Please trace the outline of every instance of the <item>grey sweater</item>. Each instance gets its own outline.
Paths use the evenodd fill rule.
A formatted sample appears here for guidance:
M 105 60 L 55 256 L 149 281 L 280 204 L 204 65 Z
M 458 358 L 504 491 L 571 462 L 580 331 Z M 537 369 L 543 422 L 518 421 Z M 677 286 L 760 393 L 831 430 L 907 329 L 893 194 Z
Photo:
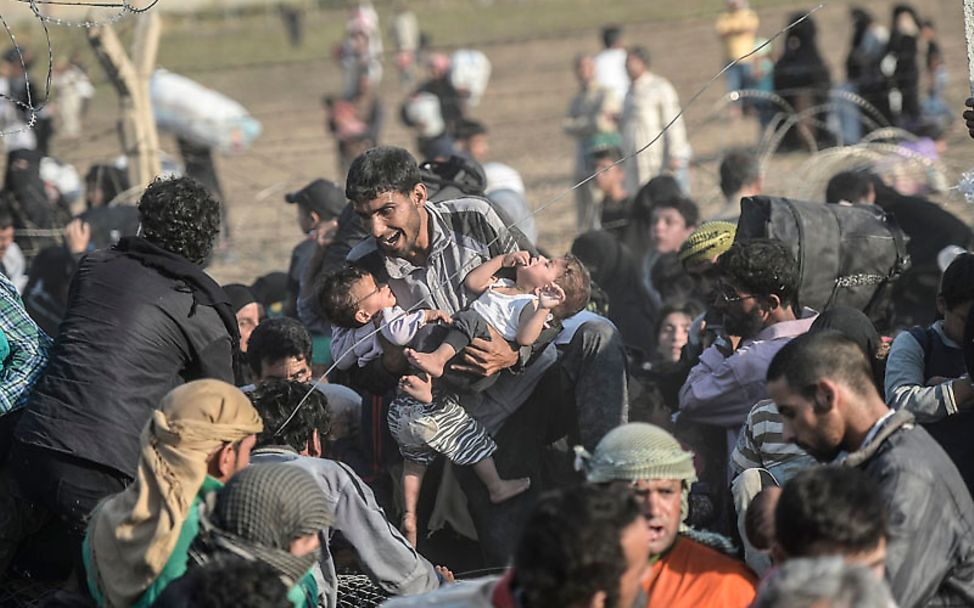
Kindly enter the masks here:
M 328 548 L 328 541 L 333 531 L 339 531 L 355 549 L 366 573 L 373 583 L 386 592 L 395 595 L 408 595 L 428 592 L 439 587 L 439 579 L 432 565 L 415 551 L 397 529 L 388 522 L 382 509 L 378 505 L 370 488 L 347 466 L 336 461 L 299 455 L 289 448 L 279 447 L 268 447 L 255 450 L 251 457 L 254 464 L 285 463 L 300 467 L 311 473 L 324 493 L 334 517 L 333 526 L 322 535 L 321 579 L 319 583 L 322 604 L 328 608 L 335 608 L 337 599 L 337 575 Z

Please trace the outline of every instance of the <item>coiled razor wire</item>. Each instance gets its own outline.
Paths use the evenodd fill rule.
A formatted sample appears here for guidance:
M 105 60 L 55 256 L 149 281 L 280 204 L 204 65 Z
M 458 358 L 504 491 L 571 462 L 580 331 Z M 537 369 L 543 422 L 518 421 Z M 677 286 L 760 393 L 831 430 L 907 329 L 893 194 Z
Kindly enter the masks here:
M 747 53 L 729 62 L 698 89 L 669 121 L 663 127 L 653 139 L 635 151 L 626 155 L 609 165 L 593 173 L 572 186 L 550 198 L 531 213 L 507 226 L 506 231 L 502 231 L 485 246 L 489 247 L 504 236 L 512 237 L 511 229 L 530 218 L 534 217 L 580 188 L 586 185 L 604 172 L 631 160 L 657 143 L 701 96 L 705 92 L 729 70 L 741 62 L 758 53 L 782 35 L 809 18 L 825 6 L 820 4 L 803 14 Z M 354 354 L 355 347 L 371 339 L 381 330 L 381 326 L 362 337 L 328 367 L 316 382 L 322 382 L 338 365 L 343 358 Z M 298 403 L 287 417 L 275 431 L 273 435 L 278 436 L 294 418 L 315 389 L 311 388 Z M 463 272 L 470 270 L 465 264 L 438 284 L 436 289 L 429 290 L 433 293 L 449 284 Z M 393 322 L 419 309 L 430 297 L 425 297 L 383 325 Z

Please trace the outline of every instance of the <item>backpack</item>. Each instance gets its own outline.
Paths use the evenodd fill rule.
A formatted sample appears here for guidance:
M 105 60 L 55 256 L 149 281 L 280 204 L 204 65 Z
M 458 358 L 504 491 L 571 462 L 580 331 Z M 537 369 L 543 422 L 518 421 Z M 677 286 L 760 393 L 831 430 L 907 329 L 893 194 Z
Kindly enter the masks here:
M 742 199 L 735 242 L 761 238 L 775 238 L 786 244 L 798 262 L 799 280 L 797 307 L 806 306 L 820 312 L 835 306 L 847 306 L 861 310 L 881 328 L 889 316 L 892 287 L 898 277 L 911 266 L 906 247 L 908 239 L 893 218 L 875 205 L 842 205 L 804 202 L 778 197 L 757 196 Z

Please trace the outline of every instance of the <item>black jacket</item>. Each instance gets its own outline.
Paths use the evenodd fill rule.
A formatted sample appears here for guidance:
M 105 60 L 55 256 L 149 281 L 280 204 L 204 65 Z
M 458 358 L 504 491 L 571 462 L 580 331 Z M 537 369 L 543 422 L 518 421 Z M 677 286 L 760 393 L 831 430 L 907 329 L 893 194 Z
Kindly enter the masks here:
M 858 467 L 878 482 L 889 516 L 886 575 L 895 599 L 901 608 L 928 606 L 969 606 L 974 604 L 974 503 L 961 476 L 944 451 L 924 429 L 914 423 L 913 414 L 899 410 L 885 424 L 873 440 L 862 449 L 849 455 L 843 464 Z
M 83 258 L 71 285 L 68 310 L 55 343 L 47 369 L 39 381 L 15 434 L 19 441 L 85 459 L 134 477 L 139 457 L 139 437 L 144 426 L 167 392 L 185 382 L 202 378 L 214 378 L 234 382 L 231 334 L 217 310 L 219 304 L 206 305 L 207 299 L 190 287 L 190 281 L 180 279 L 116 248 L 96 251 Z M 213 281 L 177 255 L 177 261 L 196 273 L 198 281 Z M 215 294 L 223 293 L 214 282 Z

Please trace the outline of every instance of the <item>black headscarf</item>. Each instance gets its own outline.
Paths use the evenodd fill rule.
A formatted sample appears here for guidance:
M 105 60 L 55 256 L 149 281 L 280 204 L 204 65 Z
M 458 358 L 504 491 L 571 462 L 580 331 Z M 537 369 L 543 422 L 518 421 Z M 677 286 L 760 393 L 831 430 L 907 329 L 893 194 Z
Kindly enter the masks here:
M 885 362 L 877 356 L 880 351 L 881 339 L 871 320 L 862 311 L 848 307 L 840 306 L 828 310 L 820 314 L 811 325 L 809 332 L 830 330 L 837 331 L 856 343 L 867 357 L 873 372 L 874 381 L 882 396 L 884 391 Z
M 572 245 L 572 252 L 588 269 L 594 282 L 603 290 L 609 300 L 608 317 L 619 329 L 627 345 L 642 350 L 646 355 L 653 352 L 656 340 L 654 335 L 655 317 L 650 298 L 643 289 L 639 274 L 639 267 L 631 253 L 614 235 L 603 231 L 590 231 L 579 236 Z

